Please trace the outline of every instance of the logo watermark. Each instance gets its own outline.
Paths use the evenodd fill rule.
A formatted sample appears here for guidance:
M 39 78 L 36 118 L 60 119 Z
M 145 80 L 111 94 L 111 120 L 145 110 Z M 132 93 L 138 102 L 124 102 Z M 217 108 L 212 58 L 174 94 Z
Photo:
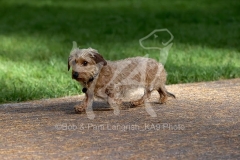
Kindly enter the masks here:
M 85 123 L 87 124 L 82 123 L 78 124 L 70 123 L 63 123 L 59 124 L 56 124 L 55 127 L 56 130 L 71 131 L 82 130 L 86 130 L 105 131 L 118 131 L 122 132 L 131 131 L 141 131 L 139 132 L 146 131 L 181 131 L 185 130 L 185 126 L 182 124 L 163 123 L 145 123 L 140 125 L 138 124 L 118 124 L 120 123 L 113 124 L 107 123 L 103 124 Z
M 163 64 L 164 65 L 166 63 L 168 56 L 169 51 L 171 48 L 173 44 L 174 43 L 170 43 L 173 41 L 174 37 L 170 31 L 168 29 L 164 28 L 165 29 L 156 29 L 154 30 L 146 36 L 140 39 L 139 42 L 140 46 L 145 49 L 148 50 L 159 50 L 159 62 Z M 154 36 L 154 39 L 156 39 L 160 37 L 160 35 L 158 35 L 162 32 L 165 32 L 169 34 L 170 35 L 170 39 L 166 42 L 162 42 L 162 45 L 165 47 L 153 46 L 146 46 L 142 43 L 145 41 L 149 39 L 150 39 L 151 36 Z

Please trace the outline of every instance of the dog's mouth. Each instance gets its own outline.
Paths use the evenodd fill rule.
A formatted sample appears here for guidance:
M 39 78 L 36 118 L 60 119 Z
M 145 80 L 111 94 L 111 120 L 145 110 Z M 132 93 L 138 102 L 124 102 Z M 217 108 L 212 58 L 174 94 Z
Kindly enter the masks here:
M 92 82 L 94 79 L 94 77 L 90 77 L 90 78 L 86 80 L 87 79 L 77 77 L 75 78 L 73 77 L 71 78 L 79 82 L 84 82 L 85 83 Z
M 78 78 L 73 78 L 78 81 L 82 81 L 84 79 Z
M 91 82 L 96 78 L 98 74 L 95 74 L 87 76 L 83 74 L 79 75 L 80 74 L 76 72 L 72 74 L 72 79 L 76 80 L 77 81 L 87 83 Z
M 82 76 L 78 75 L 80 74 L 76 72 L 72 74 L 72 79 L 76 80 L 77 81 L 84 81 L 84 77 L 83 79 Z
M 71 78 L 77 81 L 84 81 L 84 79 L 83 78 L 73 77 Z

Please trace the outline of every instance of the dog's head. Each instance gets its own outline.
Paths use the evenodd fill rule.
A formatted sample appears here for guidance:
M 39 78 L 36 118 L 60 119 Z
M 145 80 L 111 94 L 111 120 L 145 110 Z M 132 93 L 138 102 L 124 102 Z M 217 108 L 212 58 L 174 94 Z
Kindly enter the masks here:
M 85 49 L 80 49 L 76 48 L 71 51 L 68 61 L 68 71 L 72 66 L 72 78 L 82 83 L 85 83 L 93 81 L 94 79 L 98 74 L 99 73 L 102 66 L 107 65 L 107 63 L 104 59 L 98 52 L 97 50 L 91 48 Z

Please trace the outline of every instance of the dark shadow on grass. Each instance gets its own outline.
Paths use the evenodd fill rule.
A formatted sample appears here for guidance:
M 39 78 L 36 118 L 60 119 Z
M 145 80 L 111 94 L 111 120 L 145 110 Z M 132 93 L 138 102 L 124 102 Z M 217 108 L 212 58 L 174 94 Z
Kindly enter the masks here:
M 34 36 L 32 37 L 44 36 L 49 39 L 53 37 L 59 37 L 58 42 L 68 47 L 74 39 L 83 46 L 88 46 L 89 43 L 103 45 L 110 43 L 114 43 L 125 44 L 129 42 L 136 42 L 138 45 L 138 40 L 148 34 L 155 29 L 168 28 L 174 36 L 174 43 L 178 43 L 207 46 L 215 48 L 226 48 L 240 50 L 239 41 L 240 10 L 239 9 L 240 3 L 237 1 L 229 1 L 227 4 L 224 0 L 216 2 L 206 1 L 204 5 L 197 5 L 192 8 L 177 8 L 171 7 L 178 4 L 173 2 L 167 7 L 163 7 L 162 3 L 154 2 L 148 2 L 152 5 L 135 7 L 131 4 L 117 7 L 95 7 L 86 10 L 84 6 L 68 7 L 46 6 L 37 7 L 22 4 L 20 5 L 9 5 L 5 4 L 0 6 L 0 35 L 10 36 L 14 35 L 23 36 Z M 102 2 L 105 4 L 110 2 Z

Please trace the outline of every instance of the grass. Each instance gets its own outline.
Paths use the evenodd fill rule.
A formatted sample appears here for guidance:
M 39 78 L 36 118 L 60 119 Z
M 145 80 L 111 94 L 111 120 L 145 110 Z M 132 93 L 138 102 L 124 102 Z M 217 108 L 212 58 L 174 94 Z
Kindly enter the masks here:
M 136 56 L 143 56 L 149 53 L 149 57 L 158 59 L 159 55 L 159 50 L 145 50 L 139 44 L 139 39 L 144 37 L 155 29 L 167 28 L 174 36 L 173 45 L 169 52 L 169 55 L 165 67 L 168 73 L 168 84 L 208 81 L 240 77 L 240 47 L 239 43 L 240 35 L 240 1 L 236 0 L 228 1 L 220 0 L 216 2 L 212 0 L 182 1 L 171 1 L 165 0 L 158 2 L 154 0 L 143 1 L 137 0 L 126 0 L 120 1 L 114 0 L 110 0 L 78 1 L 74 0 L 64 1 L 57 0 L 53 1 L 49 0 L 38 1 L 24 0 L 20 1 L 8 0 L 1 0 L 0 6 L 0 103 L 25 101 L 27 100 L 47 98 L 66 96 L 80 94 L 80 87 L 76 82 L 71 79 L 71 73 L 67 71 L 67 59 L 72 46 L 72 41 L 76 41 L 81 48 L 89 47 L 96 48 L 106 59 L 113 60 Z M 165 42 L 169 39 L 169 35 L 162 33 L 158 35 L 159 40 L 150 39 L 146 44 L 161 46 L 161 42 Z

